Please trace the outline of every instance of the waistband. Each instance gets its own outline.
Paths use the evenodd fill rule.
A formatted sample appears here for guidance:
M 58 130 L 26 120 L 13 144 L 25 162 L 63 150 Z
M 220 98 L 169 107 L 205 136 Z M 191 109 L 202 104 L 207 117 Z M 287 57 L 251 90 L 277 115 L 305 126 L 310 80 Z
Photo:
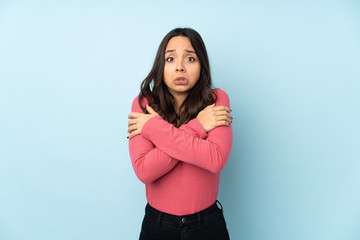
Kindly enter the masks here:
M 167 223 L 175 226 L 180 227 L 187 225 L 189 225 L 198 224 L 201 229 L 201 225 L 202 221 L 213 216 L 223 212 L 223 208 L 221 204 L 217 199 L 214 204 L 203 210 L 192 214 L 184 215 L 175 215 L 163 212 L 158 210 L 147 204 L 145 209 L 145 213 L 157 219 L 159 227 L 160 227 L 161 222 L 167 222 Z M 220 207 L 217 205 L 219 203 Z

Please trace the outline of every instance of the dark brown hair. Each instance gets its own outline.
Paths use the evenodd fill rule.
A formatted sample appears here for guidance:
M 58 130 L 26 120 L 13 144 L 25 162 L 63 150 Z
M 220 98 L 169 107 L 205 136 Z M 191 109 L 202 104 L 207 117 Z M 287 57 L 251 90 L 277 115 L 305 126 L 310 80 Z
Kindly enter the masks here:
M 146 109 L 141 103 L 143 98 L 146 98 L 150 106 L 165 120 L 177 127 L 181 126 L 197 116 L 197 114 L 207 106 L 214 103 L 216 100 L 216 93 L 212 90 L 211 79 L 209 61 L 205 45 L 199 33 L 190 28 L 176 28 L 169 32 L 163 39 L 158 49 L 151 71 L 141 84 L 141 88 L 139 96 L 139 103 L 144 113 L 147 113 Z M 177 116 L 175 110 L 175 100 L 164 82 L 163 76 L 165 61 L 165 52 L 167 45 L 171 38 L 176 36 L 185 36 L 190 40 L 191 44 L 195 51 L 201 65 L 200 75 L 199 79 L 193 88 L 190 90 L 188 95 L 180 107 L 180 117 Z

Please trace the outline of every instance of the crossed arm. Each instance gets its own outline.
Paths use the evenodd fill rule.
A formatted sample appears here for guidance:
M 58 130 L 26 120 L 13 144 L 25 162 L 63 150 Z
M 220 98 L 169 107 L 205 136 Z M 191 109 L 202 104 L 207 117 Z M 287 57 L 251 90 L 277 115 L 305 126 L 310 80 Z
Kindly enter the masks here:
M 224 91 L 223 94 L 219 95 L 216 105 L 209 106 L 200 112 L 197 118 L 192 120 L 178 128 L 164 120 L 150 108 L 148 108 L 149 114 L 143 114 L 136 98 L 133 103 L 132 108 L 132 112 L 129 116 L 129 130 L 130 134 L 129 147 L 131 160 L 137 177 L 144 183 L 149 183 L 154 181 L 173 169 L 179 161 L 195 165 L 214 173 L 219 172 L 225 165 L 230 154 L 232 143 L 232 130 L 230 125 L 231 119 L 229 105 L 229 99 Z

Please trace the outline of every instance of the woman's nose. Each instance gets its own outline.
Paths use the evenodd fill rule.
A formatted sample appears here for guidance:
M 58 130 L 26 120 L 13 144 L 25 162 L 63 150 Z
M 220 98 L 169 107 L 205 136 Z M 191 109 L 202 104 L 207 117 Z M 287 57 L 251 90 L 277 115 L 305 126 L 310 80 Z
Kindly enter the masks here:
M 176 67 L 176 72 L 185 72 L 185 69 L 182 63 L 180 61 Z

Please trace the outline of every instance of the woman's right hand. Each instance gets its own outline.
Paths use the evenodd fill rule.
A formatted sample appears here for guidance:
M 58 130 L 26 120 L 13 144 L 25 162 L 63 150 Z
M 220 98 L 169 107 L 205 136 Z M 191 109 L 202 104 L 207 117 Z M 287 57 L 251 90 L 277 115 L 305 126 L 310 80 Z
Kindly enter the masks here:
M 201 111 L 199 113 L 196 118 L 201 124 L 206 132 L 208 132 L 219 126 L 230 126 L 232 122 L 232 118 L 230 112 L 231 112 L 230 108 L 229 108 L 225 106 L 215 106 L 215 104 L 213 104 L 208 106 Z

